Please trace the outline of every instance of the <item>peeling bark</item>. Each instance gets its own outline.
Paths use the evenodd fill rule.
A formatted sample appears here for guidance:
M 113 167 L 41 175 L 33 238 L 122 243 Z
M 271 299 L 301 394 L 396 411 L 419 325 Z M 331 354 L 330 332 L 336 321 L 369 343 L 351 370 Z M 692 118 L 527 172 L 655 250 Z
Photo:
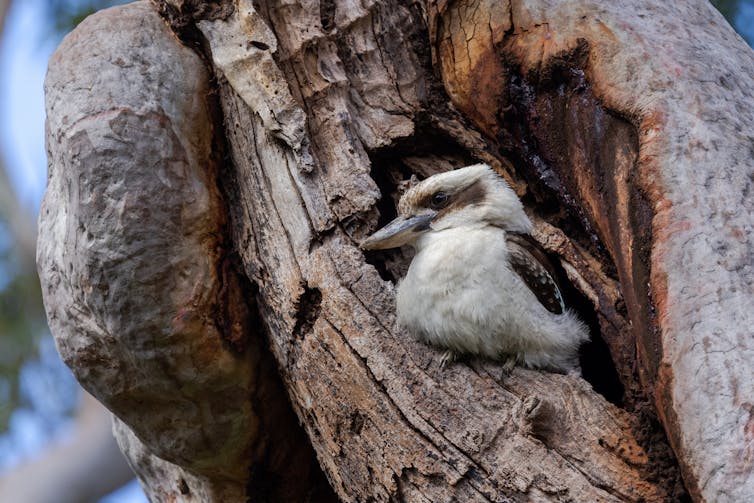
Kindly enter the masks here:
M 752 55 L 708 5 L 660 6 L 636 1 L 618 8 L 584 1 L 543 2 L 340 0 L 290 2 L 241 0 L 216 2 L 166 0 L 128 6 L 91 19 L 59 48 L 48 77 L 50 181 L 41 224 L 40 266 L 50 321 L 62 353 L 84 385 L 116 414 L 118 438 L 146 488 L 156 500 L 207 501 L 264 497 L 266 472 L 281 478 L 270 493 L 291 500 L 334 498 L 325 490 L 306 494 L 305 487 L 318 487 L 310 448 L 338 498 L 344 501 L 677 501 L 740 501 L 752 495 L 751 422 L 751 302 L 751 138 L 742 133 L 751 122 Z M 412 174 L 425 176 L 478 160 L 488 162 L 510 181 L 533 215 L 536 239 L 559 261 L 568 299 L 592 325 L 594 343 L 584 351 L 584 378 L 517 369 L 501 383 L 497 363 L 473 360 L 441 371 L 437 354 L 394 326 L 394 286 L 411 259 L 407 251 L 366 253 L 358 249 L 359 240 L 393 215 L 401 186 Z M 97 40 L 97 28 L 116 16 L 130 23 L 122 40 Z M 285 436 L 296 429 L 294 411 L 309 438 Z M 104 48 L 87 56 L 87 36 Z M 180 46 L 166 26 L 197 53 Z M 160 177 L 164 165 L 179 176 Z

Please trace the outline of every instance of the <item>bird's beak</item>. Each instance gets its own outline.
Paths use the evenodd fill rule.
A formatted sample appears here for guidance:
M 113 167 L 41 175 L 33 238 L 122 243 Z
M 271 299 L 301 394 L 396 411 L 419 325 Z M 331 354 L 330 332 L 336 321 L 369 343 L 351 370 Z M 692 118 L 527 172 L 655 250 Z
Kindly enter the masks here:
M 363 241 L 360 246 L 365 250 L 376 250 L 394 248 L 402 246 L 416 239 L 418 235 L 430 229 L 429 225 L 435 214 L 424 214 L 410 217 L 398 217 Z

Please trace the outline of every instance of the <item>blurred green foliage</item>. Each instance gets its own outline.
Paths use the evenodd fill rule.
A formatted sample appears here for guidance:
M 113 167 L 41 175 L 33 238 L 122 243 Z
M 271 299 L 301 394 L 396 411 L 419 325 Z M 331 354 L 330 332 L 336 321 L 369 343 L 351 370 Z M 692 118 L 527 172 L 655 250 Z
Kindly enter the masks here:
M 711 2 L 723 15 L 728 21 L 732 23 L 739 9 L 741 1 L 735 0 L 712 0 Z
M 712 5 L 715 6 L 726 19 L 747 42 L 750 46 L 754 47 L 754 0 L 711 0 Z
M 57 36 L 61 36 L 70 31 L 88 16 L 97 11 L 109 7 L 130 2 L 130 0 L 47 0 L 47 8 L 48 18 L 51 22 L 51 34 Z
M 17 249 L 11 242 L 7 226 L 0 215 L 0 233 L 3 237 L 0 249 L 0 432 L 7 430 L 10 414 L 21 401 L 19 390 L 19 377 L 22 366 L 32 357 L 36 355 L 37 341 L 46 334 L 46 319 L 42 305 L 41 292 L 37 275 L 30 261 L 20 258 Z
M 8 430 L 11 415 L 19 406 L 28 405 L 29 399 L 25 394 L 22 378 L 22 369 L 28 364 L 37 360 L 40 339 L 49 337 L 38 278 L 34 263 L 33 250 L 20 249 L 8 220 L 23 220 L 26 227 L 33 228 L 36 224 L 36 217 L 30 213 L 22 215 L 12 215 L 0 213 L 0 434 Z M 40 6 L 40 19 L 48 26 L 43 37 L 58 40 L 90 14 L 100 9 L 129 2 L 125 0 L 33 0 Z M 28 209 L 22 207 L 16 202 L 4 201 L 0 206 L 8 211 L 25 213 Z M 10 170 L 14 167 L 4 165 L 2 161 L 4 157 L 0 151 L 0 170 Z M 4 197 L 12 197 L 12 191 L 1 191 Z M 8 183 L 9 176 L 0 176 L 1 183 Z M 30 0 L 12 0 L 12 3 Z

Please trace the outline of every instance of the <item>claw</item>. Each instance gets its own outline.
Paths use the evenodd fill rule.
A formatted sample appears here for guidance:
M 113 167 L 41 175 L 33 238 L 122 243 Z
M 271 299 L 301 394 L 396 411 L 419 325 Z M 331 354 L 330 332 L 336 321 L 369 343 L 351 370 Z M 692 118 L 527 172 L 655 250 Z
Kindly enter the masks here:
M 529 395 L 524 398 L 523 403 L 523 408 L 526 418 L 531 421 L 541 414 L 542 410 L 542 401 L 537 397 L 533 395 Z
M 456 361 L 457 359 L 457 355 L 454 351 L 450 350 L 446 350 L 443 354 L 440 360 L 440 368 L 443 369 L 448 365 Z
M 515 355 L 507 355 L 504 361 L 502 368 L 501 374 L 501 378 L 505 378 L 511 374 L 517 362 L 517 359 Z

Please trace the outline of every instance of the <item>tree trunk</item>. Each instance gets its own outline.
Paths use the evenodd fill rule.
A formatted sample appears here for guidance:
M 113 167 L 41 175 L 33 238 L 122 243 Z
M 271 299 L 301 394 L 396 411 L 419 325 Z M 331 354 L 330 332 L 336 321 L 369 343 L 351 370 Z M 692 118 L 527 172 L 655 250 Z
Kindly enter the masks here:
M 754 432 L 752 214 L 754 93 L 753 54 L 713 8 L 701 0 L 672 7 L 636 0 L 615 7 L 579 0 L 511 2 L 477 1 L 323 0 L 319 2 L 165 0 L 102 11 L 81 24 L 52 57 L 47 83 L 50 177 L 40 222 L 39 262 L 48 315 L 62 355 L 85 387 L 116 414 L 116 437 L 153 501 L 281 500 L 286 501 L 678 501 L 745 501 L 754 496 Z M 584 378 L 518 369 L 503 380 L 496 362 L 472 360 L 441 370 L 437 351 L 414 341 L 394 324 L 394 286 L 411 260 L 407 251 L 362 253 L 358 242 L 393 215 L 402 182 L 413 174 L 424 176 L 479 161 L 487 162 L 511 182 L 535 222 L 535 237 L 559 262 L 567 299 L 592 327 L 592 342 L 583 349 Z

